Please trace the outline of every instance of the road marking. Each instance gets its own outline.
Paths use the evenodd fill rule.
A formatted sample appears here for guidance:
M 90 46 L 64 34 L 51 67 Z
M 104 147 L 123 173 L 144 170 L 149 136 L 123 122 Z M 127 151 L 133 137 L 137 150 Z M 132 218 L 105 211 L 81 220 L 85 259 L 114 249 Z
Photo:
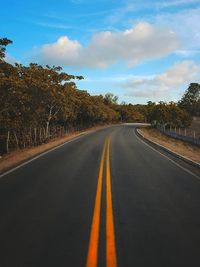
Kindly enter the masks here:
M 200 177 L 195 174 L 189 170 L 185 168 L 176 162 L 172 159 L 162 153 L 154 148 L 150 145 L 144 141 L 135 134 L 134 129 L 133 132 L 137 139 L 141 141 L 144 144 L 150 148 L 154 151 L 161 155 L 165 158 L 167 159 L 180 168 L 186 172 L 199 180 L 200 180 Z
M 110 138 L 107 138 L 105 142 L 101 158 L 98 178 L 97 189 L 95 201 L 95 205 L 94 209 L 90 235 L 86 267 L 97 267 L 98 263 L 98 251 L 100 227 L 101 200 L 103 182 L 103 178 L 104 162 L 106 156 L 106 236 L 105 240 L 106 246 L 106 267 L 117 267 L 116 249 L 115 242 L 114 219 L 113 213 L 112 198 L 110 166 Z
M 105 154 L 107 142 L 107 139 L 104 144 L 104 146 L 101 158 L 99 173 L 98 179 L 97 190 L 96 195 L 95 204 L 92 222 L 90 236 L 88 252 L 87 259 L 86 267 L 97 267 L 98 259 L 98 250 L 99 238 L 100 218 L 101 201 L 102 189 L 103 171 Z
M 74 137 L 74 138 L 63 143 L 52 148 L 47 150 L 48 151 L 43 152 L 38 155 L 37 155 L 30 159 L 7 171 L 1 174 L 0 175 L 0 179 L 7 175 L 24 166 L 41 157 L 53 151 L 58 149 L 63 146 L 64 146 L 69 143 L 73 142 L 91 133 L 87 133 L 85 134 L 81 134 L 80 136 Z
M 89 132 L 86 131 L 82 133 L 78 136 L 73 138 L 72 139 L 65 142 L 52 148 L 47 150 L 48 151 L 43 152 L 24 162 L 20 164 L 15 167 L 14 167 L 7 171 L 0 174 L 0 179 L 7 175 L 24 166 L 41 157 L 67 144 L 75 141 L 85 136 L 88 136 L 89 134 L 96 133 L 98 131 L 100 131 L 111 127 L 113 126 L 110 126 L 105 128 L 99 129 Z
M 106 267 L 117 267 L 116 251 L 115 242 L 114 223 L 113 213 L 112 200 L 111 182 L 110 167 L 110 139 L 109 137 L 107 149 L 106 164 Z

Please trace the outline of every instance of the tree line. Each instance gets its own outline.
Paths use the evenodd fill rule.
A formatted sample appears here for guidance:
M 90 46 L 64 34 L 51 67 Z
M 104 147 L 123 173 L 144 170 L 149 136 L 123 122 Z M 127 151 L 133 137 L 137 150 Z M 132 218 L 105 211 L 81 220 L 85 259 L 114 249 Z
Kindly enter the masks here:
M 191 85 L 190 92 L 192 87 L 192 94 L 187 92 L 185 94 L 179 103 L 157 103 L 150 102 L 146 105 L 135 105 L 123 103 L 118 104 L 118 98 L 109 92 L 104 96 L 100 95 L 96 96 L 92 96 L 85 90 L 79 90 L 76 85 L 75 81 L 85 79 L 81 76 L 75 76 L 64 72 L 61 67 L 53 66 L 42 66 L 31 62 L 28 66 L 16 63 L 14 65 L 10 64 L 5 61 L 6 46 L 13 42 L 5 38 L 0 40 L 0 155 L 13 149 L 40 144 L 46 142 L 52 137 L 61 135 L 73 129 L 79 130 L 85 128 L 95 125 L 102 124 L 126 122 L 151 122 L 177 124 L 180 126 L 188 126 L 191 121 L 191 115 L 199 115 L 199 84 L 195 84 Z

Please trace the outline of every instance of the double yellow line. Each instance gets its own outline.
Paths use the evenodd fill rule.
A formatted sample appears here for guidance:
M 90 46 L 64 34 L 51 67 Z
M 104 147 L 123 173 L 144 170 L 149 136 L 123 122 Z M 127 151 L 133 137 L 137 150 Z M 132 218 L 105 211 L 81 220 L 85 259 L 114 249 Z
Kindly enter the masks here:
M 103 152 L 102 153 L 99 172 L 97 188 L 95 203 L 91 228 L 89 244 L 86 267 L 97 267 L 98 263 L 98 249 L 99 241 L 100 223 L 101 201 L 102 190 L 103 178 L 103 174 L 105 157 L 106 155 L 106 267 L 117 267 L 116 250 L 115 244 L 114 221 L 113 216 L 112 197 L 111 186 L 110 163 L 110 138 L 107 138 L 104 144 Z

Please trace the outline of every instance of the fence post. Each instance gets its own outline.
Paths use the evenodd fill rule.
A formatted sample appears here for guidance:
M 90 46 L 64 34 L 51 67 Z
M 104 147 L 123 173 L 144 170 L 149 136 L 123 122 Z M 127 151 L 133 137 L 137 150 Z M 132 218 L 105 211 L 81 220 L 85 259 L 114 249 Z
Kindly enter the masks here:
M 9 152 L 9 147 L 10 135 L 10 131 L 8 131 L 7 135 L 6 146 L 6 150 L 8 154 Z
M 17 148 L 19 148 L 19 143 L 16 132 L 14 130 L 15 141 L 16 139 Z
M 30 136 L 29 143 L 30 141 L 29 145 L 31 148 L 32 144 L 32 130 L 30 126 Z
M 34 135 L 35 139 L 34 142 L 36 146 L 37 138 L 37 134 L 36 136 L 37 132 L 35 127 L 34 130 Z
M 41 127 L 39 131 L 39 135 L 40 145 L 42 142 L 42 137 L 41 134 L 42 136 L 41 131 Z
M 46 134 L 44 126 L 43 128 L 43 135 L 44 141 L 46 138 Z

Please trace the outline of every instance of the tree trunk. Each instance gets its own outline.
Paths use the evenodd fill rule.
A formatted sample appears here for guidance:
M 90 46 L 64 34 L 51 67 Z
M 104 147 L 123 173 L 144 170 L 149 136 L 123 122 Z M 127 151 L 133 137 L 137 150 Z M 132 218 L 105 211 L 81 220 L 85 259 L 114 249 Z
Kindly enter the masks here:
M 46 133 L 45 136 L 47 140 L 49 136 L 49 125 L 50 121 L 48 120 L 46 123 Z
M 49 127 L 50 121 L 52 117 L 52 112 L 53 106 L 51 106 L 49 110 L 49 112 L 46 124 L 46 139 L 48 139 L 49 135 Z

